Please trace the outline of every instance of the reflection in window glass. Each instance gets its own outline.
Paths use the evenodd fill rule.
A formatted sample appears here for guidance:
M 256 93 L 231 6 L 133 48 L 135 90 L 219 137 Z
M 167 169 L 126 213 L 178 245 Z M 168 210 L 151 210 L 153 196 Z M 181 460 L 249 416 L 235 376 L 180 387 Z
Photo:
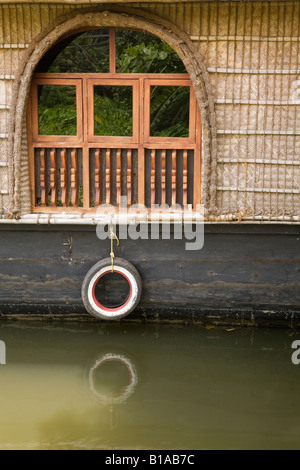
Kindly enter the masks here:
M 94 135 L 99 136 L 132 136 L 133 130 L 132 124 L 133 120 L 133 114 L 132 109 L 133 105 L 132 90 L 132 86 L 110 86 L 98 85 L 94 87 Z
M 61 42 L 49 51 L 44 60 L 39 65 L 37 71 L 56 73 L 109 73 L 109 31 L 100 29 L 85 32 L 79 35 L 73 36 Z
M 38 85 L 38 117 L 39 135 L 60 135 L 64 136 L 73 135 L 77 135 L 76 95 L 76 87 L 67 85 Z
M 150 130 L 150 136 L 156 137 L 189 137 L 189 121 L 190 99 L 190 87 L 184 86 L 151 86 Z
M 163 42 L 157 37 L 141 32 L 130 30 L 116 30 L 116 71 L 119 73 L 186 73 L 185 67 L 178 55 L 169 45 Z

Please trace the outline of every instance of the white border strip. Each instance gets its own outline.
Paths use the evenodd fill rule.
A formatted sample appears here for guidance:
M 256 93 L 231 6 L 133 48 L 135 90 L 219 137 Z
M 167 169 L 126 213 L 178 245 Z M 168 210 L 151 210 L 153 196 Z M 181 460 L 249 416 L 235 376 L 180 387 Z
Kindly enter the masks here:
M 221 158 L 217 160 L 217 163 L 224 164 L 256 164 L 277 165 L 281 165 L 298 166 L 300 165 L 300 161 L 298 160 L 271 160 L 265 159 L 267 160 L 261 159 L 241 159 Z
M 126 215 L 112 218 L 111 216 L 105 216 L 97 217 L 95 213 L 94 217 L 90 214 L 65 214 L 29 214 L 17 219 L 12 219 L 0 218 L 0 224 L 15 225 L 73 225 L 84 226 L 102 224 L 113 224 L 128 225 L 136 223 L 148 223 L 150 222 L 157 223 L 164 222 L 163 213 L 155 219 L 151 219 L 146 216 L 142 216 L 138 220 L 137 216 L 133 217 Z M 300 224 L 300 216 L 280 216 L 276 217 L 260 216 L 255 216 L 253 217 L 245 217 L 239 222 L 248 224 L 255 223 L 273 223 Z M 197 222 L 192 218 L 185 218 L 185 222 L 189 222 L 209 224 L 222 223 L 228 223 L 229 221 L 233 221 L 237 222 L 237 214 L 224 214 L 208 220 Z M 176 223 L 176 218 L 170 220 Z M 169 217 L 164 220 L 170 221 Z
M 0 74 L 0 80 L 13 80 L 15 79 L 15 75 L 4 74 Z
M 29 47 L 29 45 L 27 44 L 21 43 L 15 44 L 17 43 L 0 43 L 0 49 L 25 49 Z
M 244 41 L 267 42 L 299 42 L 299 37 L 291 36 L 280 36 L 274 37 L 252 36 L 248 35 L 242 36 L 243 35 L 229 36 L 214 35 L 204 36 L 193 36 L 189 36 L 192 41 L 199 41 L 204 42 L 211 41 L 209 42 L 222 41 Z
M 259 105 L 280 106 L 295 106 L 298 104 L 290 100 L 269 100 L 263 99 L 253 100 L 237 99 L 219 98 L 214 101 L 218 105 L 222 105 L 226 104 L 231 105 L 251 105 L 255 106 Z
M 223 191 L 242 192 L 246 192 L 265 193 L 286 194 L 300 194 L 300 190 L 292 189 L 287 189 L 267 188 L 247 188 L 227 187 L 221 187 L 217 187 L 218 192 L 219 191 Z
M 241 130 L 243 129 L 237 130 L 223 130 L 219 129 L 221 130 L 217 130 L 217 134 L 220 135 L 259 135 L 263 136 L 268 135 L 272 135 L 293 136 L 298 136 L 300 135 L 300 131 L 283 131 L 277 130 L 279 131 L 263 130 Z
M 251 68 L 253 69 L 230 68 L 210 67 L 209 67 L 208 66 L 207 71 L 211 73 L 230 74 L 248 74 L 261 75 L 259 74 L 266 75 L 270 74 L 287 75 L 298 75 L 300 72 L 300 70 L 296 69 L 257 69 Z

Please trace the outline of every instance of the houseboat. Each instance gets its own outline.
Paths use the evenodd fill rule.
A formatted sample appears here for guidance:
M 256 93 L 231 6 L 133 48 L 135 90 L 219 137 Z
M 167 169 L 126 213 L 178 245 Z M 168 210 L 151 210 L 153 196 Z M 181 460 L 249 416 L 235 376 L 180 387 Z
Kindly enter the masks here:
M 2 318 L 32 318 L 99 321 L 114 320 L 281 326 L 300 326 L 300 1 L 193 1 L 37 0 L 5 0 L 0 3 L 0 313 Z

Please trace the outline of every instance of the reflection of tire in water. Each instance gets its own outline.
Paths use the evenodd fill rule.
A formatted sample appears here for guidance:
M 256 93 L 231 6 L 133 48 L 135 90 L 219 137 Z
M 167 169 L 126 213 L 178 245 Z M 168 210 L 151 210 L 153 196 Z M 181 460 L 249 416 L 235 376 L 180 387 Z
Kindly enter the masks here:
M 110 405 L 124 403 L 134 392 L 134 390 L 138 382 L 138 378 L 135 366 L 129 359 L 122 355 L 111 353 L 107 353 L 99 357 L 89 371 L 89 387 L 91 391 L 104 404 Z M 129 377 L 129 383 L 121 388 L 117 393 L 109 394 L 101 393 L 98 386 L 96 384 L 96 374 L 104 364 L 108 364 L 109 363 L 119 363 L 126 366 Z

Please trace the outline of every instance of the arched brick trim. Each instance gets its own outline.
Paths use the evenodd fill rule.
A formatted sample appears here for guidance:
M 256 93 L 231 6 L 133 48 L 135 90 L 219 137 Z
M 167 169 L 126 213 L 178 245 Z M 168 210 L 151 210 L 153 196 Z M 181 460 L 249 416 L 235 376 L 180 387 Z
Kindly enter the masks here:
M 33 41 L 26 52 L 15 78 L 9 122 L 9 137 L 8 158 L 10 166 L 9 173 L 10 217 L 18 217 L 31 211 L 28 158 L 26 142 L 27 140 L 24 122 L 32 77 L 37 64 L 44 55 L 55 43 L 76 31 L 98 28 L 118 27 L 143 30 L 157 36 L 170 45 L 177 53 L 184 63 L 192 81 L 201 112 L 203 135 L 202 188 L 202 200 L 207 212 L 212 213 L 216 211 L 216 123 L 213 99 L 211 93 L 209 76 L 201 56 L 187 34 L 170 22 L 146 12 L 135 9 L 112 7 L 108 9 L 92 9 L 76 11 L 52 24 Z

